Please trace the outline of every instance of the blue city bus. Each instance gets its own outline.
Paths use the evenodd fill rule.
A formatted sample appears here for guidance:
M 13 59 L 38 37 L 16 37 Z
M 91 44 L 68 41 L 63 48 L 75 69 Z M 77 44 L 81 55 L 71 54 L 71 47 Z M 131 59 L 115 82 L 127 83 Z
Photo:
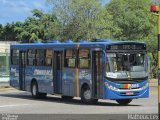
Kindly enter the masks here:
M 130 103 L 133 99 L 142 98 L 149 98 L 149 91 L 147 70 L 148 62 L 146 48 L 146 44 L 139 42 L 118 41 L 104 40 L 96 40 L 92 42 L 88 42 L 83 40 L 78 43 L 69 40 L 62 43 L 58 41 L 52 41 L 44 43 L 26 43 L 11 45 L 10 50 L 11 57 L 10 64 L 10 85 L 15 88 L 21 90 L 31 92 L 33 98 L 45 98 L 47 94 L 60 95 L 64 99 L 71 99 L 74 97 L 80 97 L 82 102 L 87 104 L 91 104 L 95 103 L 100 99 L 106 99 L 115 100 L 122 105 L 126 105 Z

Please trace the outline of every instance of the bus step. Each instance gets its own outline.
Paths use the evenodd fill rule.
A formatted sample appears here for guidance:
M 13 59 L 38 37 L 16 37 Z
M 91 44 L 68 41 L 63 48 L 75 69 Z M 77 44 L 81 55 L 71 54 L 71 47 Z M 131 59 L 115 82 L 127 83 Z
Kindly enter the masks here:
M 53 94 L 53 95 L 58 96 L 62 96 L 62 94 L 54 93 Z

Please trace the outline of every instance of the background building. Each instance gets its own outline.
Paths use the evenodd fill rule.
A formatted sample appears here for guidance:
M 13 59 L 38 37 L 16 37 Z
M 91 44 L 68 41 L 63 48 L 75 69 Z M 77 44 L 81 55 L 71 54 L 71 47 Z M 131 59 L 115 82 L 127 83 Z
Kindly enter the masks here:
M 9 80 L 9 66 L 10 52 L 10 44 L 15 44 L 16 42 L 11 41 L 13 42 L 7 41 L 0 41 L 0 82 L 8 82 Z

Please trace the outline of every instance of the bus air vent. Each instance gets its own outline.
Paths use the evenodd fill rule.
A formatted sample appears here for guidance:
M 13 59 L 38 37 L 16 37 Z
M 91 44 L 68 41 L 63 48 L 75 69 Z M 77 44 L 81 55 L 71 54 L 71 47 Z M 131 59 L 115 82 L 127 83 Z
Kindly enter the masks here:
M 39 41 L 34 41 L 31 43 L 37 43 L 41 44 L 43 42 Z
M 73 43 L 73 42 L 70 38 L 69 40 L 67 40 L 63 43 Z
M 47 43 L 60 43 L 60 41 L 58 40 L 49 40 L 51 41 L 47 41 Z
M 89 41 L 83 40 L 78 41 L 81 43 L 85 43 Z
M 112 42 L 112 40 L 106 39 L 92 39 L 92 42 Z

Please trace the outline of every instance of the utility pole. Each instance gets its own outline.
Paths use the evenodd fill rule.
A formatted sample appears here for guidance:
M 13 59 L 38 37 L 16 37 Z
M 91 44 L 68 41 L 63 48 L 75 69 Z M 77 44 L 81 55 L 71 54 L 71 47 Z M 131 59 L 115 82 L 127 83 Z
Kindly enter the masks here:
M 158 113 L 160 116 L 160 17 L 159 6 L 155 5 L 152 5 L 150 8 L 150 12 L 151 10 L 152 14 L 158 17 Z

